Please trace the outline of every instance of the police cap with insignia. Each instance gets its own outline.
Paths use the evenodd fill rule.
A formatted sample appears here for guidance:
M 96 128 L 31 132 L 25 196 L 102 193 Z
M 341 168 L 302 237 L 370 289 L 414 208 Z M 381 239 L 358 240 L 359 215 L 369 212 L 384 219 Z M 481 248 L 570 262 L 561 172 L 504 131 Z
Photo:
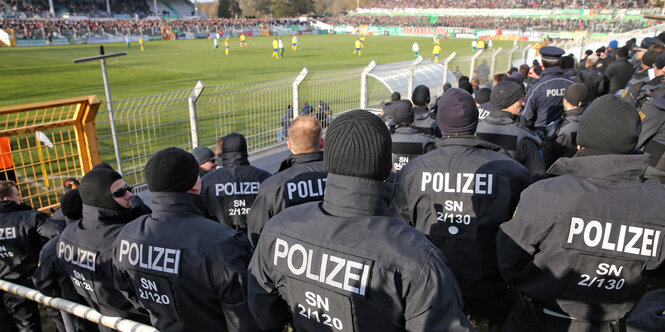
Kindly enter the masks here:
M 633 152 L 636 148 L 641 130 L 641 120 L 634 106 L 628 102 L 614 95 L 604 95 L 594 100 L 585 111 L 580 118 L 577 140 L 578 144 L 585 148 L 606 153 L 617 154 L 628 154 Z
M 392 143 L 391 136 L 385 123 L 377 116 L 365 110 L 357 109 L 342 114 L 333 120 L 326 133 L 326 146 L 324 150 L 325 171 L 335 174 L 383 181 L 390 175 L 392 164 Z
M 438 104 L 437 118 L 437 123 L 443 136 L 467 135 L 471 135 L 475 134 L 478 122 L 478 110 L 472 96 L 465 90 L 457 88 L 452 88 L 444 94 Z
M 194 187 L 197 181 L 199 170 L 199 164 L 192 154 L 176 147 L 171 147 L 159 151 L 149 158 L 144 169 L 148 189 L 152 192 L 185 192 Z
M 564 99 L 573 105 L 579 107 L 584 105 L 587 103 L 589 96 L 589 89 L 585 84 L 581 83 L 574 83 L 566 88 L 564 95 Z
M 657 38 L 653 37 L 649 37 L 645 38 L 641 41 L 640 48 L 647 49 L 651 46 L 659 43 L 663 43 Z
M 407 100 L 401 100 L 394 103 L 393 108 L 392 114 L 393 120 L 397 126 L 409 126 L 413 123 L 414 119 L 414 115 L 411 102 Z
M 544 61 L 545 60 L 559 60 L 565 52 L 564 50 L 558 47 L 552 46 L 546 46 L 542 48 L 539 51 Z

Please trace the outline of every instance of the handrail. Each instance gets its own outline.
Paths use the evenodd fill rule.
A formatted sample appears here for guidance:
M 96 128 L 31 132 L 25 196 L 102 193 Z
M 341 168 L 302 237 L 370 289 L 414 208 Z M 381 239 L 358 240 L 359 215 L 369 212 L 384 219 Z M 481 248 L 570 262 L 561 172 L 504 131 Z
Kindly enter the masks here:
M 60 298 L 46 296 L 36 290 L 0 279 L 0 289 L 9 293 L 26 298 L 46 306 L 52 307 L 60 310 L 64 320 L 66 330 L 74 332 L 74 329 L 69 314 L 73 315 L 104 326 L 115 329 L 121 332 L 160 332 L 152 326 L 146 325 L 130 320 L 119 317 L 104 316 L 94 309 L 77 303 Z

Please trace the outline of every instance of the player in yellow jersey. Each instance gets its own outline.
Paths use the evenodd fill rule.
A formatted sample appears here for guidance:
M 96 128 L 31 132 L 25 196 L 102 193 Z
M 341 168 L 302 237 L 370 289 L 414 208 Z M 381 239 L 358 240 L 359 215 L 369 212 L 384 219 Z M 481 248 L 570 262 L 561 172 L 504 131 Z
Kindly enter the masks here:
M 355 51 L 354 49 L 353 54 L 356 54 L 357 51 L 359 56 L 362 54 L 362 47 L 360 39 L 356 39 L 354 45 L 355 43 Z
M 433 47 L 433 51 L 432 53 L 434 56 L 434 62 L 438 62 L 439 60 L 439 56 L 442 50 L 440 45 L 438 44 L 437 44 Z
M 298 45 L 298 39 L 297 35 L 294 35 L 292 38 L 292 51 L 297 51 Z
M 225 46 L 225 55 L 229 55 L 230 48 L 230 44 L 229 37 L 226 37 L 224 44 Z
M 279 43 L 277 38 L 274 38 L 273 43 L 272 41 L 272 46 L 273 50 L 272 57 L 274 57 L 276 59 L 280 58 L 279 57 Z
M 140 50 L 143 51 L 144 51 L 144 39 L 142 35 L 141 38 L 139 40 Z
M 239 39 L 240 37 L 240 45 L 241 49 L 242 47 L 246 47 L 247 46 L 246 41 L 246 36 L 244 34 L 240 34 Z

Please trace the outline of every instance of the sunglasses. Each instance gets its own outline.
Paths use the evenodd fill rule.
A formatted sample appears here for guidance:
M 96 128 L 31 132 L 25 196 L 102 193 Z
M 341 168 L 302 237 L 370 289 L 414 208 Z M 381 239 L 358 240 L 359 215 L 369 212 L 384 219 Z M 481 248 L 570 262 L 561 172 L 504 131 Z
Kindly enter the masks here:
M 112 193 L 112 196 L 119 198 L 124 197 L 126 193 L 127 192 L 129 191 L 130 193 L 133 188 L 127 185 L 124 187 L 119 189 Z
M 216 158 L 211 158 L 213 159 L 208 160 L 208 162 L 213 163 L 217 162 L 216 161 Z

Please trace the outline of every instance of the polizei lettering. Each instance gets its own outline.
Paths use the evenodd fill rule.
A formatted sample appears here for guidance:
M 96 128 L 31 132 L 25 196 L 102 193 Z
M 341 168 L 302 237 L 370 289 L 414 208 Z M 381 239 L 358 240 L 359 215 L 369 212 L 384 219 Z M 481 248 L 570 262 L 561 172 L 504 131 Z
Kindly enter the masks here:
M 128 241 L 123 239 L 120 243 L 118 261 L 122 263 L 123 259 L 131 265 L 137 267 L 150 270 L 173 274 L 179 274 L 179 263 L 181 250 L 148 245 Z
M 425 192 L 428 191 L 452 193 L 473 194 L 479 194 L 492 195 L 494 186 L 493 179 L 493 174 L 469 173 L 428 172 L 422 172 L 421 181 L 421 191 Z
M 298 181 L 296 182 L 290 182 L 286 183 L 287 193 L 289 200 L 293 200 L 295 195 L 300 198 L 322 197 L 324 194 L 326 178 L 319 179 Z
M 79 246 L 72 245 L 63 241 L 59 241 L 57 249 L 57 257 L 62 260 L 73 265 L 92 271 L 95 271 L 95 264 L 97 253 L 93 251 L 78 247 Z
M 547 89 L 546 92 L 546 97 L 557 96 L 563 96 L 565 91 L 565 88 L 562 88 L 558 89 Z
M 661 230 L 656 230 L 650 228 L 596 221 L 597 220 L 584 221 L 582 218 L 572 217 L 570 224 L 566 244 L 573 244 L 577 249 L 582 245 L 589 248 L 618 252 L 649 257 L 657 257 L 660 251 L 659 247 L 660 245 Z
M 227 183 L 221 183 L 215 184 L 215 194 L 218 198 L 222 193 L 226 196 L 244 195 L 257 194 L 260 186 L 260 182 L 229 182 Z
M 7 227 L 5 228 L 0 228 L 0 240 L 10 239 L 14 239 L 17 237 L 16 232 L 16 228 L 14 227 Z
M 273 262 L 274 266 L 287 266 L 289 271 L 294 275 L 299 276 L 303 276 L 316 282 L 325 284 L 346 291 L 364 296 L 367 289 L 370 270 L 370 265 L 342 257 L 338 254 L 330 251 L 325 253 L 319 248 L 307 248 L 305 244 L 295 243 L 291 244 L 281 238 L 277 238 L 274 249 Z

